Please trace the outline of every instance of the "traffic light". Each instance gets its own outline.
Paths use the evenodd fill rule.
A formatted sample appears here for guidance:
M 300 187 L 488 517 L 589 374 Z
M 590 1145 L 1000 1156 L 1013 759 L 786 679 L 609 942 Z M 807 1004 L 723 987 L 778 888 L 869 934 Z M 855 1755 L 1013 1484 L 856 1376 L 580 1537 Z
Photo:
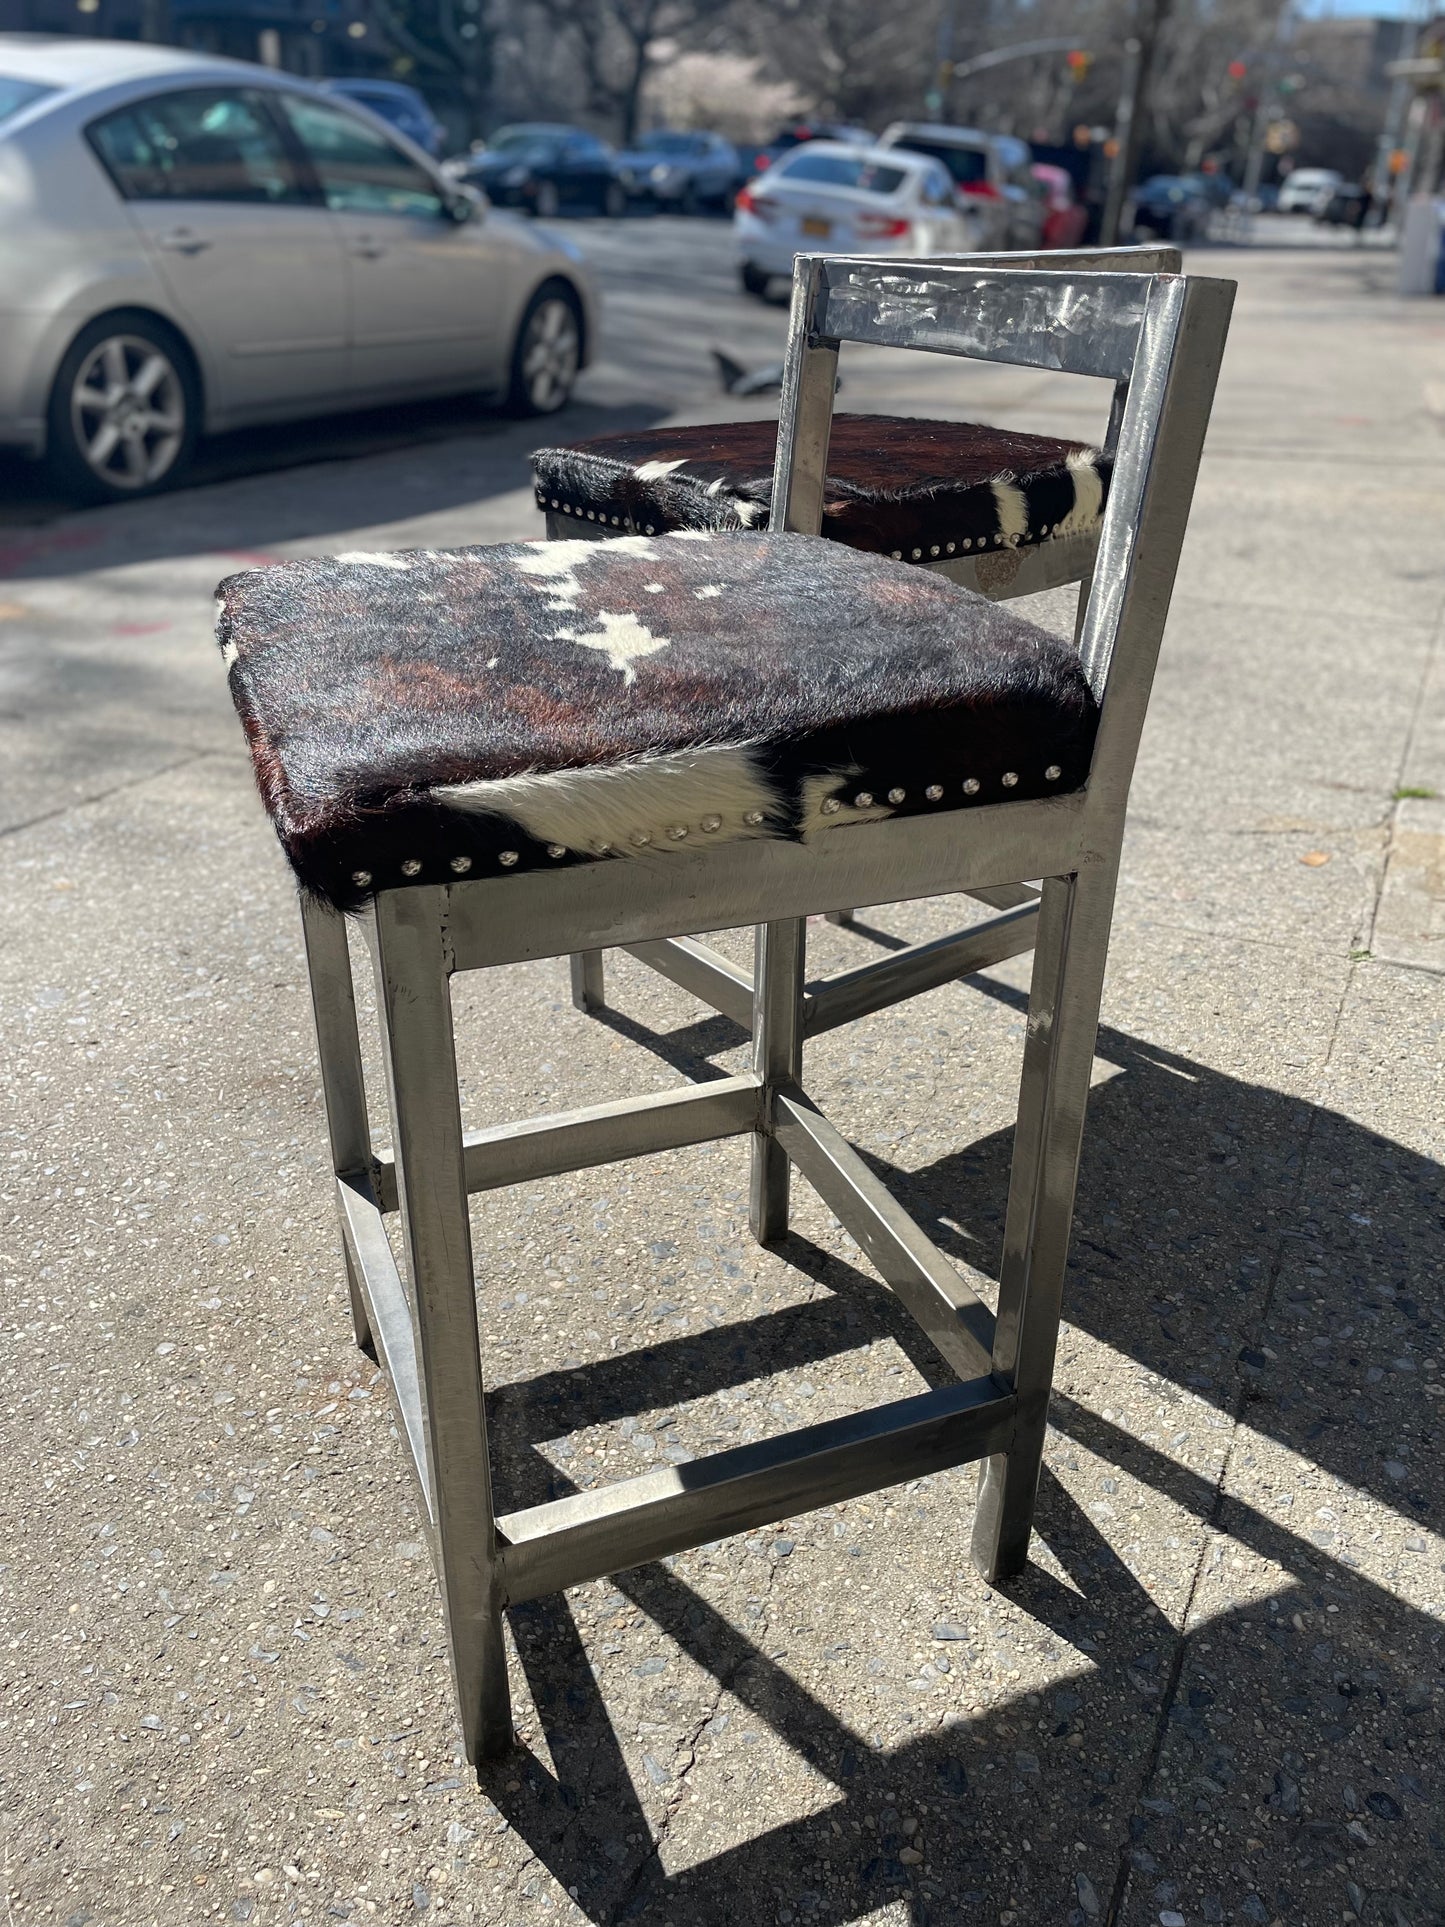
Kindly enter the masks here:
M 1236 83 L 1243 82 L 1248 72 L 1247 63 L 1240 59 L 1230 60 L 1227 69 L 1228 77 Z
M 1091 52 L 1081 49 L 1073 49 L 1066 54 L 1066 63 L 1071 81 L 1081 83 L 1087 76 L 1094 58 Z

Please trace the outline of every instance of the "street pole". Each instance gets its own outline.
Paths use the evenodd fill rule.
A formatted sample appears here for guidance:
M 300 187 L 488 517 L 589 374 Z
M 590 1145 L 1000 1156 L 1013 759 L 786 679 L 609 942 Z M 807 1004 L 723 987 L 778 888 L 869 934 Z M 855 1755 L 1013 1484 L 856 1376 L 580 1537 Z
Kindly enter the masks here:
M 1125 199 L 1137 159 L 1139 111 L 1143 66 L 1143 45 L 1137 37 L 1131 37 L 1125 42 L 1123 76 L 1114 132 L 1115 151 L 1099 237 L 1101 247 L 1117 246 Z

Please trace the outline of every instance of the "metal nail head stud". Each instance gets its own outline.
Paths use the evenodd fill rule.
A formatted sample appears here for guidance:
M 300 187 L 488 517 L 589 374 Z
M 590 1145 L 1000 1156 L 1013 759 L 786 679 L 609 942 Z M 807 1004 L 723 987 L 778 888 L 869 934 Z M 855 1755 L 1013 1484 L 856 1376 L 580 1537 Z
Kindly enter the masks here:
M 546 853 L 552 860 L 559 860 L 567 854 L 565 846 L 553 843 L 546 846 Z
M 854 796 L 853 801 L 854 806 L 860 808 L 867 808 L 872 806 L 874 798 L 871 792 L 861 791 Z
M 1045 779 L 1052 782 L 1059 780 L 1062 774 L 1061 766 L 1054 764 L 1050 764 L 1044 771 Z
M 964 780 L 962 787 L 965 794 L 974 795 L 978 793 L 980 788 L 979 778 L 970 777 Z
M 503 867 L 514 867 L 518 861 L 518 852 L 510 850 L 504 850 L 499 853 L 498 860 Z
M 820 807 L 821 813 L 830 815 L 838 812 L 841 806 L 839 800 L 835 797 L 828 797 L 823 800 Z
M 942 786 L 937 784 L 931 784 L 924 789 L 927 800 L 934 802 L 940 801 L 944 795 L 944 790 Z
M 688 834 L 688 826 L 678 825 L 670 826 L 667 833 L 670 840 L 679 841 L 685 839 Z
M 896 806 L 904 802 L 906 793 L 902 788 L 892 788 L 886 796 L 889 803 Z
M 472 865 L 471 856 L 461 855 L 451 859 L 450 864 L 452 871 L 460 875 L 469 871 Z
M 701 818 L 701 828 L 706 832 L 714 832 L 721 827 L 721 817 L 717 815 L 708 815 Z
M 370 872 L 362 868 L 352 873 L 351 880 L 356 887 L 364 889 L 370 886 L 373 880 Z
M 407 858 L 400 866 L 403 874 L 409 877 L 414 877 L 420 873 L 422 866 L 420 860 L 413 858 Z
M 764 812 L 757 810 L 745 812 L 744 819 L 745 823 L 755 827 L 761 825 L 764 821 Z
M 1003 773 L 1001 780 L 1004 787 L 1013 787 L 1017 785 L 1019 779 L 1017 773 L 1012 771 L 1007 771 Z

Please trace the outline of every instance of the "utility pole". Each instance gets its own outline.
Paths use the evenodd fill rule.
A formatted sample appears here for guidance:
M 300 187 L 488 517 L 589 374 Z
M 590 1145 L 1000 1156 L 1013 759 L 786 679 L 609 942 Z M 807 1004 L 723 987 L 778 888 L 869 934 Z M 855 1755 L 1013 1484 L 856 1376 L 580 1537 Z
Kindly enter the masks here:
M 1169 9 L 1170 0 L 1138 0 L 1136 32 L 1125 41 L 1123 77 L 1114 137 L 1116 148 L 1100 235 L 1101 246 L 1117 246 L 1125 201 L 1137 170 L 1148 93 L 1160 32 Z

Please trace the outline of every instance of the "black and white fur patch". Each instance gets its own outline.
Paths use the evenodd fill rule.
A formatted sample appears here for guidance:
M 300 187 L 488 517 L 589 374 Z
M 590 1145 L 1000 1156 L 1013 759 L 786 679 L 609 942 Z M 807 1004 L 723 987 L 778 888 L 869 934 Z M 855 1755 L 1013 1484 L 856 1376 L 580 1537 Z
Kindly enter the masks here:
M 1112 469 L 1108 458 L 1087 445 L 969 423 L 840 414 L 833 418 L 821 533 L 849 545 L 903 561 L 925 562 L 1016 548 L 1098 531 Z M 777 423 L 740 422 L 664 429 L 602 437 L 568 447 L 540 449 L 532 457 L 538 507 L 598 525 L 599 532 L 657 534 L 682 530 L 735 531 L 765 527 L 771 506 Z
M 1018 616 L 942 578 L 804 536 L 691 533 L 662 538 L 551 542 L 288 562 L 223 582 L 217 632 L 264 801 L 301 884 L 336 905 L 352 908 L 376 888 L 618 858 L 660 859 L 677 850 L 756 837 L 808 838 L 879 817 L 1062 793 L 1086 780 L 1096 709 L 1076 652 Z

